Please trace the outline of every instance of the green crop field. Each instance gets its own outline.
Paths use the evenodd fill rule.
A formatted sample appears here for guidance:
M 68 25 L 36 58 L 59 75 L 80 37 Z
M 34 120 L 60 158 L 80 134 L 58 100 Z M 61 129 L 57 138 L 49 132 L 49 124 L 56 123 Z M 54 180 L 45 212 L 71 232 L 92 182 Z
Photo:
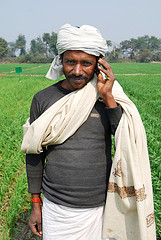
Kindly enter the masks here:
M 1 107 L 0 118 L 1 129 L 0 144 L 0 175 L 1 179 L 0 194 L 0 229 L 1 227 L 0 239 L 4 240 L 9 239 L 32 239 L 31 233 L 28 228 L 27 223 L 31 207 L 30 196 L 27 191 L 27 181 L 25 169 L 25 157 L 20 150 L 23 132 L 22 127 L 29 115 L 30 106 L 33 95 L 38 91 L 54 83 L 54 81 L 44 78 L 51 64 L 0 64 L 0 103 Z M 154 194 L 155 214 L 158 240 L 161 239 L 161 204 L 160 197 L 161 175 L 161 129 L 160 125 L 161 113 L 161 64 L 157 63 L 149 63 L 143 64 L 135 63 L 131 64 L 115 63 L 110 66 L 112 66 L 117 79 L 130 99 L 135 103 L 139 111 L 144 124 L 147 135 L 149 154 L 152 174 L 152 178 Z M 21 82 L 15 71 L 15 67 L 22 67 Z
M 36 74 L 40 75 L 45 73 L 50 66 L 50 64 L 0 64 L 0 74 L 6 74 L 13 75 L 17 74 L 15 72 L 15 67 L 22 67 L 23 72 L 22 73 L 24 74 L 29 73 L 30 75 L 35 73 L 34 69 L 36 69 Z

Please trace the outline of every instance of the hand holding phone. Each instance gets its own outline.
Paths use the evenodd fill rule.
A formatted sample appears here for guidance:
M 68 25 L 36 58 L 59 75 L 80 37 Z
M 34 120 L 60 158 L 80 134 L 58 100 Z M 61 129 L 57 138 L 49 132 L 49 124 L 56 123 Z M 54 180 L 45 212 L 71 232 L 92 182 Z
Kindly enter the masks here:
M 99 93 L 107 107 L 113 108 L 118 106 L 114 99 L 112 93 L 112 89 L 115 79 L 115 77 L 112 69 L 110 65 L 104 60 L 100 58 L 98 60 L 98 65 L 97 67 L 100 72 L 100 73 L 97 74 L 97 80 L 98 78 L 97 84 L 97 88 Z M 101 72 L 105 74 L 105 78 L 101 73 Z

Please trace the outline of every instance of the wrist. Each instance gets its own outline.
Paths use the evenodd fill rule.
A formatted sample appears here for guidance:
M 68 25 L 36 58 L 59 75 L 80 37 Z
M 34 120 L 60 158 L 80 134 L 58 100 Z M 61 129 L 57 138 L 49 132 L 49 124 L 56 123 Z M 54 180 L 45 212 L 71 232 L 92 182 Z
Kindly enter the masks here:
M 39 198 L 40 198 L 40 193 L 32 193 L 31 196 L 32 199 Z
M 40 196 L 40 194 L 32 194 L 31 197 L 32 206 L 35 207 L 37 207 L 41 205 L 42 204 L 42 200 Z
M 31 198 L 31 202 L 36 203 L 41 203 L 41 201 L 42 201 L 40 197 L 38 198 Z
M 41 206 L 40 203 L 32 203 L 32 211 L 40 211 L 41 210 Z
M 117 104 L 112 94 L 110 93 L 102 97 L 103 100 L 105 104 L 108 108 L 113 108 L 117 107 Z

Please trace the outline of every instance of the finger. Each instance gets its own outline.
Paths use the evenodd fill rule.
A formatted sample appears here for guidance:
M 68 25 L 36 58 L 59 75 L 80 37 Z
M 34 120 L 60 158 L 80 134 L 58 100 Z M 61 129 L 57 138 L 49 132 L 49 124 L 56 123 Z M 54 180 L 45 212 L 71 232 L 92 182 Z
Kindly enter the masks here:
M 103 67 L 111 73 L 113 74 L 113 71 L 111 66 L 109 65 L 111 64 L 107 64 L 109 63 L 104 60 L 100 58 L 98 61 Z
M 38 225 L 37 223 L 37 228 L 40 235 L 42 235 L 42 224 L 40 222 Z
M 111 68 L 110 64 L 106 61 L 100 58 L 99 57 L 98 63 L 99 63 L 104 66 L 104 68 L 108 69 L 112 69 Z
M 100 71 L 97 75 L 97 79 L 101 81 L 103 80 L 103 76 Z
M 37 231 L 37 229 L 36 225 L 30 225 L 29 223 L 29 226 L 32 232 L 36 235 L 40 237 L 43 235 L 41 234 Z
M 99 70 L 103 72 L 106 76 L 105 80 L 114 81 L 115 79 L 115 78 L 114 74 L 112 74 L 107 70 L 103 68 L 99 67 Z
M 97 76 L 97 82 L 105 84 L 105 83 L 107 79 L 104 79 L 102 73 L 100 72 Z
M 112 72 L 108 70 L 104 69 L 106 68 L 101 68 L 99 65 L 98 68 L 100 71 L 101 72 L 103 72 L 106 76 L 106 80 L 113 81 L 115 80 L 115 75 L 114 74 L 112 70 Z

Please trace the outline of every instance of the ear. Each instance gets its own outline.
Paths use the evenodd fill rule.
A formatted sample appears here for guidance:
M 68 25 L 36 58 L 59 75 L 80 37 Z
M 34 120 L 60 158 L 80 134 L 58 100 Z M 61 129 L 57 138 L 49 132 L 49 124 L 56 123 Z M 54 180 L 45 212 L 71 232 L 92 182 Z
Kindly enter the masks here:
M 98 75 L 100 72 L 100 71 L 97 66 L 97 62 L 96 65 L 94 72 Z
M 96 66 L 94 72 L 98 75 L 100 72 L 98 68 L 98 63 L 99 57 L 96 56 Z
M 63 57 L 64 53 L 63 52 L 60 56 L 61 62 L 63 65 Z

